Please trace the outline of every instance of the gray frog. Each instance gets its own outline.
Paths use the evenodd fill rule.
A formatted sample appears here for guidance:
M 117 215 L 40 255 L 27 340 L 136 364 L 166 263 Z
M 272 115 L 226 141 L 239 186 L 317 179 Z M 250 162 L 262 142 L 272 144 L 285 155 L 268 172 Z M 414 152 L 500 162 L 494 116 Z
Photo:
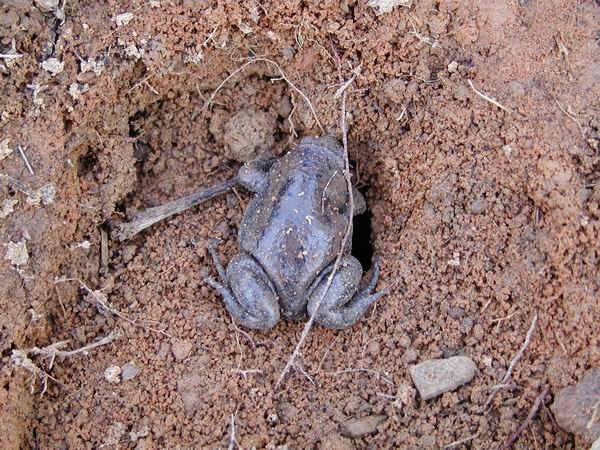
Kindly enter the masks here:
M 282 315 L 289 320 L 298 320 L 313 312 L 326 287 L 348 224 L 348 194 L 346 181 L 343 174 L 344 166 L 343 150 L 338 141 L 331 137 L 303 138 L 298 146 L 278 160 L 258 160 L 244 165 L 238 173 L 238 183 L 256 194 L 246 210 L 239 231 L 239 253 L 229 262 L 226 272 L 212 246 L 211 253 L 220 278 L 220 283 L 208 276 L 205 281 L 221 294 L 230 313 L 235 321 L 249 328 L 266 330 L 272 328 Z M 362 266 L 351 254 L 351 237 L 345 246 L 339 268 L 315 316 L 315 321 L 326 327 L 340 329 L 351 326 L 361 318 L 369 306 L 386 294 L 387 289 L 372 294 L 379 276 L 379 264 L 375 262 L 370 279 L 363 288 L 358 289 L 362 275 Z M 367 208 L 363 196 L 353 187 L 355 214 L 363 213 Z

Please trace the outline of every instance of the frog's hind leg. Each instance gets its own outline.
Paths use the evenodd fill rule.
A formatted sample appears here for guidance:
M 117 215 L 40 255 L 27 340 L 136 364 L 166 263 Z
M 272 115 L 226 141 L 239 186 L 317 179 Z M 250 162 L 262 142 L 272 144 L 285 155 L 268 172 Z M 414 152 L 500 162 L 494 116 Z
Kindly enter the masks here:
M 215 252 L 211 252 L 221 279 L 219 283 L 212 278 L 206 276 L 205 281 L 220 293 L 230 314 L 236 322 L 248 328 L 266 330 L 270 329 L 279 321 L 280 313 L 278 298 L 268 276 L 257 262 L 249 255 L 241 254 L 234 257 L 229 264 L 226 273 Z
M 379 263 L 375 262 L 370 279 L 364 289 L 359 289 L 362 272 L 362 268 L 360 262 L 352 256 L 346 256 L 342 258 L 338 271 L 334 275 L 331 286 L 325 295 L 315 316 L 315 320 L 322 325 L 329 328 L 342 329 L 352 325 L 362 318 L 367 309 L 380 298 L 388 293 L 387 289 L 371 294 L 375 287 L 379 274 Z M 312 315 L 315 310 L 317 302 L 322 298 L 331 272 L 333 268 L 333 263 L 326 268 L 309 295 L 308 312 Z

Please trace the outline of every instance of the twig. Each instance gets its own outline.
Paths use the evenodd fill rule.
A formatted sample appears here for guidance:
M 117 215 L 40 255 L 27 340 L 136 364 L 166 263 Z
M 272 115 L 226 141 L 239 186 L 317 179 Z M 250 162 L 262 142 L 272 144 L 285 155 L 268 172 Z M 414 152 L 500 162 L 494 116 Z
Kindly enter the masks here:
M 202 189 L 189 195 L 162 205 L 144 210 L 139 212 L 135 215 L 134 219 L 129 222 L 117 225 L 115 236 L 118 240 L 123 241 L 127 240 L 152 225 L 162 220 L 213 198 L 229 191 L 238 184 L 236 176 L 216 184 L 211 187 Z
M 333 278 L 338 271 L 343 257 L 343 252 L 352 230 L 352 221 L 354 214 L 354 203 L 349 162 L 346 117 L 346 111 L 347 89 L 343 89 L 341 96 L 341 126 L 343 146 L 344 164 L 344 176 L 346 181 L 348 194 L 348 223 L 332 270 L 328 277 L 323 293 L 317 300 L 312 313 L 304 328 L 292 354 L 289 358 L 275 385 L 275 389 L 277 389 L 293 365 L 311 329 L 322 302 L 329 290 L 333 282 Z M 341 65 L 338 61 L 338 69 L 340 82 L 343 81 L 341 73 Z
M 529 425 L 535 417 L 549 392 L 550 386 L 546 385 L 542 392 L 536 399 L 534 403 L 531 408 L 529 413 L 525 420 L 518 428 L 500 448 L 500 450 L 504 450 L 509 448 L 513 445 L 520 435 Z
M 236 446 L 240 448 L 239 444 L 236 439 L 235 434 L 235 420 L 238 412 L 238 408 L 236 406 L 236 410 L 234 414 L 233 412 L 230 417 L 230 434 L 229 441 L 228 450 L 233 450 Z
M 29 349 L 23 350 L 26 354 L 41 355 L 47 358 L 50 358 L 49 368 L 51 369 L 56 358 L 57 357 L 66 358 L 82 353 L 86 353 L 95 348 L 106 345 L 111 342 L 119 338 L 121 335 L 119 331 L 115 330 L 108 335 L 94 342 L 73 350 L 60 350 L 68 342 L 64 341 L 58 342 L 42 348 L 37 347 L 33 347 Z
M 459 440 L 450 443 L 443 446 L 442 449 L 445 450 L 453 448 L 463 444 L 477 438 L 479 435 L 479 433 L 476 433 L 476 434 L 468 436 Z
M 586 135 L 583 127 L 573 114 L 564 109 L 560 102 L 559 103 L 558 99 L 554 98 L 554 99 L 560 110 L 570 118 L 578 127 L 584 139 Z
M 112 314 L 126 321 L 135 326 L 143 329 L 149 331 L 164 335 L 173 339 L 172 335 L 163 330 L 149 327 L 131 318 L 122 312 L 108 305 L 107 295 L 98 290 L 93 290 L 86 285 L 80 278 L 59 278 L 55 280 L 55 284 L 59 283 L 77 281 L 83 289 L 89 293 L 93 300 L 84 299 L 89 303 L 93 304 L 101 314 L 105 315 L 108 314 Z M 146 320 L 148 322 L 161 323 L 151 320 Z
M 257 57 L 251 59 L 235 70 L 221 82 L 213 92 L 201 110 L 207 110 L 217 94 L 229 80 L 233 78 L 237 74 L 243 71 L 248 65 L 258 62 L 264 62 L 275 66 L 284 81 L 306 101 L 321 132 L 326 133 L 309 98 L 292 82 L 287 77 L 278 63 L 267 58 L 261 57 Z
M 518 116 L 523 117 L 523 115 L 522 114 L 512 110 L 512 109 L 506 107 L 493 98 L 490 97 L 475 88 L 472 81 L 471 80 L 467 80 L 469 85 L 474 92 L 479 96 L 485 100 L 491 103 L 509 114 Z
M 42 388 L 40 394 L 42 397 L 47 390 L 48 378 L 60 385 L 63 385 L 59 380 L 49 374 L 44 370 L 38 367 L 29 357 L 31 355 L 41 355 L 46 358 L 50 358 L 50 363 L 47 365 L 50 371 L 57 357 L 67 358 L 80 353 L 86 353 L 91 350 L 109 343 L 120 337 L 119 331 L 114 331 L 95 342 L 73 350 L 68 351 L 60 349 L 66 344 L 66 341 L 58 342 L 42 348 L 36 347 L 22 350 L 18 349 L 12 349 L 11 362 L 14 366 L 21 367 L 28 371 L 32 374 L 33 378 L 31 382 L 31 391 L 33 394 L 35 379 L 41 377 Z
M 484 408 L 487 408 L 491 403 L 497 394 L 502 388 L 506 386 L 507 382 L 511 377 L 513 371 L 516 365 L 522 357 L 529 344 L 538 319 L 537 313 L 532 320 L 531 324 L 525 338 L 523 344 L 517 353 L 513 358 L 510 363 L 506 373 L 503 378 L 498 385 L 494 386 L 493 391 L 486 402 Z
M 35 175 L 35 174 L 32 167 L 29 162 L 24 152 L 24 149 L 19 145 L 18 144 L 17 148 L 24 162 L 26 167 L 30 173 L 31 175 Z
M 0 54 L 0 59 L 17 59 L 23 57 L 23 55 L 19 54 Z

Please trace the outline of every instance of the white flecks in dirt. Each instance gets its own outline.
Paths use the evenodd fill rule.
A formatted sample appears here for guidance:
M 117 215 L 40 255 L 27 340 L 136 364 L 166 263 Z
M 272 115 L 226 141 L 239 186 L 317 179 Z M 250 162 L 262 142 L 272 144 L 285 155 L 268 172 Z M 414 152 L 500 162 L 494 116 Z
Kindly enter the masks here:
M 600 438 L 600 368 L 592 368 L 587 371 L 579 382 L 574 386 L 569 386 L 564 388 L 558 392 L 551 407 L 553 413 L 559 426 L 565 430 L 576 435 L 588 444 L 595 440 Z
M 364 417 L 351 419 L 341 424 L 340 429 L 342 435 L 351 438 L 358 438 L 376 433 L 379 425 L 385 421 L 387 417 L 383 415 L 373 415 Z
M 438 396 L 446 392 L 451 391 L 462 385 L 471 381 L 475 374 L 476 370 L 476 366 L 471 358 L 464 356 L 456 356 L 446 359 L 435 359 L 427 361 L 409 368 L 410 375 L 420 395 L 424 400 L 428 400 Z
M 14 206 L 18 203 L 18 199 L 4 199 L 0 208 L 0 219 L 3 219 L 9 216 L 14 210 Z
M 14 150 L 9 147 L 10 139 L 11 138 L 7 138 L 0 141 L 0 160 L 4 159 L 11 154 Z
M 89 90 L 89 86 L 86 82 L 86 84 L 72 83 L 69 87 L 68 91 L 74 100 L 78 100 L 82 94 L 88 91 Z
M 53 204 L 56 196 L 56 188 L 51 184 L 46 184 L 41 187 L 33 192 L 29 193 L 26 200 L 27 203 L 33 205 L 38 205 L 41 203 L 45 205 Z
M 126 13 L 119 14 L 114 17 L 113 20 L 116 24 L 119 27 L 127 25 L 133 18 L 134 17 L 133 13 L 129 12 L 124 12 Z
M 6 248 L 5 259 L 9 261 L 11 265 L 18 267 L 24 266 L 28 263 L 29 257 L 25 237 L 21 241 L 17 242 L 10 242 L 3 244 Z
M 105 64 L 103 60 L 97 60 L 90 58 L 88 60 L 80 62 L 80 67 L 81 73 L 85 73 L 91 71 L 97 76 L 101 74 L 105 67 Z
M 121 381 L 121 369 L 119 366 L 113 365 L 105 369 L 104 374 L 104 379 L 110 383 L 117 384 Z
M 53 58 L 49 58 L 41 63 L 41 67 L 46 71 L 50 73 L 53 77 L 61 73 L 64 69 L 64 62 L 60 61 L 56 58 L 52 57 Z
M 31 90 L 33 95 L 33 104 L 39 108 L 44 108 L 45 104 L 44 103 L 44 99 L 39 95 L 48 88 L 46 87 L 48 86 L 38 84 L 36 83 L 32 83 L 34 84 L 29 84 L 28 83 L 27 88 Z
M 413 4 L 412 0 L 369 0 L 368 5 L 372 7 L 377 9 L 378 14 L 388 13 L 392 11 L 396 6 L 409 7 Z

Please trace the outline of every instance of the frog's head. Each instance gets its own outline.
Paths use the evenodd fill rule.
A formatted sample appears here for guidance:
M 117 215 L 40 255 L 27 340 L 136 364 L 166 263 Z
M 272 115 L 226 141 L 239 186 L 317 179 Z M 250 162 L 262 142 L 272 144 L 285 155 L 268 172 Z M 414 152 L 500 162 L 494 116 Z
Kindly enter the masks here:
M 334 137 L 330 135 L 326 135 L 319 137 L 303 137 L 298 146 L 299 147 L 317 147 L 326 151 L 330 155 L 332 159 L 338 160 L 343 166 L 344 156 L 344 149 L 342 145 L 339 140 Z

